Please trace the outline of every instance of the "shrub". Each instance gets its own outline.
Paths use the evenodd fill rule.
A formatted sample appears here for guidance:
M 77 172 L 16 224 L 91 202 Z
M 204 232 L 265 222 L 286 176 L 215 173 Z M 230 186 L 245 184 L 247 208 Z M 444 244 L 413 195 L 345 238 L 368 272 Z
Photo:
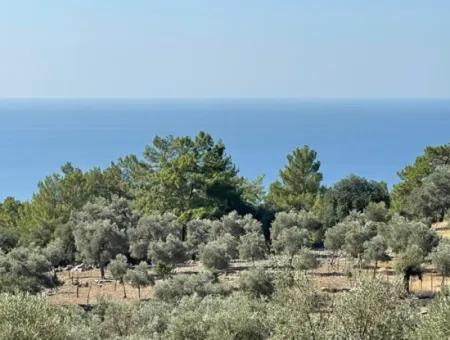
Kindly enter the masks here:
M 229 293 L 230 289 L 226 286 L 215 282 L 215 276 L 205 273 L 200 274 L 192 275 L 188 276 L 184 275 L 176 276 L 170 279 L 157 283 L 154 290 L 154 295 L 157 299 L 169 302 L 172 301 L 178 301 L 184 296 L 196 295 L 203 298 L 208 295 L 225 295 Z
M 266 322 L 265 303 L 251 298 L 243 294 L 234 294 L 228 297 L 222 297 L 210 296 L 201 300 L 197 297 L 185 297 L 172 312 L 169 326 L 167 330 L 167 339 L 180 340 L 188 339 L 199 340 L 207 339 L 216 340 L 252 340 L 267 339 L 270 334 L 270 329 Z
M 311 250 L 307 249 L 302 249 L 299 253 L 294 259 L 293 264 L 294 268 L 298 270 L 305 271 L 312 270 L 318 268 L 320 264 L 316 256 Z
M 51 268 L 50 262 L 38 250 L 19 247 L 12 250 L 7 254 L 0 253 L 0 280 L 2 284 L 0 287 L 0 292 L 11 292 L 17 290 L 33 293 L 37 293 L 44 288 L 49 288 L 54 287 L 56 283 L 53 277 L 48 274 Z
M 260 268 L 249 271 L 245 271 L 240 275 L 239 280 L 239 288 L 243 291 L 248 293 L 256 297 L 267 296 L 271 296 L 274 291 L 274 285 L 272 276 L 263 269 Z
M 109 299 L 101 298 L 98 302 L 93 311 L 96 320 L 98 321 L 95 325 L 96 333 L 100 338 L 107 339 L 113 339 L 125 337 L 128 339 L 164 339 L 163 335 L 167 327 L 169 315 L 170 311 L 173 307 L 163 302 L 153 300 L 143 303 L 138 302 L 132 303 L 125 303 L 115 302 Z
M 412 334 L 410 338 L 412 339 L 425 340 L 431 340 L 450 339 L 450 295 L 448 289 L 443 289 L 436 299 L 429 305 L 428 311 L 419 324 L 417 329 Z
M 340 339 L 377 339 L 381 340 L 386 339 L 408 339 L 408 335 L 414 327 L 416 317 L 411 308 L 407 300 L 404 299 L 404 294 L 400 285 L 393 285 L 377 280 L 363 280 L 358 283 L 356 288 L 348 293 L 344 293 L 337 297 L 328 330 L 330 337 Z
M 44 298 L 21 294 L 14 295 L 4 294 L 0 294 L 0 339 L 23 340 L 41 339 L 52 340 L 66 340 L 77 339 L 81 336 L 91 333 L 86 330 L 86 324 L 82 324 L 82 320 L 76 310 L 51 306 Z

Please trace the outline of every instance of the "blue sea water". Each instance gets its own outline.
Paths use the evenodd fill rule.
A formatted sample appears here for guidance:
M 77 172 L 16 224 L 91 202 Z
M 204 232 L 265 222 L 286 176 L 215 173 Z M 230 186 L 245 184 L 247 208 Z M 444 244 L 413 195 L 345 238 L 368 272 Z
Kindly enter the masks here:
M 39 180 L 58 170 L 64 162 L 69 161 L 83 169 L 99 166 L 103 167 L 120 157 L 131 153 L 141 155 L 144 147 L 156 135 L 195 135 L 200 129 L 210 133 L 216 138 L 223 140 L 229 153 L 243 175 L 250 178 L 264 173 L 266 185 L 276 179 L 280 168 L 284 166 L 287 156 L 295 147 L 307 144 L 318 152 L 325 184 L 329 185 L 350 174 L 356 174 L 372 179 L 385 181 L 391 186 L 398 181 L 397 171 L 415 160 L 426 145 L 438 145 L 450 142 L 450 100 L 306 100 L 280 99 L 134 100 L 99 99 L 95 100 L 24 100 L 0 100 L 0 200 L 10 195 L 22 200 L 31 198 Z

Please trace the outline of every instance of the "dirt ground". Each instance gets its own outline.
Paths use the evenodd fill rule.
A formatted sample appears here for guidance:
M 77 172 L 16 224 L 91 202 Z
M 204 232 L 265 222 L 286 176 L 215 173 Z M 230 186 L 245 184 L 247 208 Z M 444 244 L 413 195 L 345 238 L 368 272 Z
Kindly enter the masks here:
M 58 277 L 63 283 L 58 289 L 52 292 L 48 297 L 52 303 L 61 305 L 70 304 L 94 304 L 99 297 L 109 297 L 116 300 L 132 302 L 138 300 L 138 290 L 127 284 L 125 286 L 127 298 L 123 298 L 123 286 L 111 279 L 107 272 L 106 281 L 99 281 L 99 269 L 77 273 L 65 272 L 58 273 Z M 330 266 L 328 259 L 322 259 L 322 266 L 307 274 L 317 287 L 322 290 L 337 293 L 351 288 L 359 276 L 373 277 L 373 268 L 357 268 L 355 264 L 344 258 L 335 259 L 334 265 Z M 431 268 L 428 268 L 421 281 L 417 278 L 412 278 L 410 284 L 411 292 L 417 295 L 431 294 L 439 291 L 441 287 L 442 277 L 435 273 L 431 272 Z M 219 279 L 232 285 L 236 286 L 241 271 L 251 268 L 254 264 L 238 261 L 232 263 L 230 270 L 226 275 L 222 274 Z M 376 274 L 378 278 L 390 282 L 402 279 L 393 271 L 392 262 L 379 263 Z M 175 275 L 185 275 L 197 273 L 204 270 L 200 263 L 193 263 L 177 268 Z M 141 288 L 141 299 L 144 300 L 152 298 L 153 291 L 152 287 Z M 258 262 L 257 265 L 272 266 L 270 261 Z M 75 284 L 77 277 L 80 283 L 77 296 L 77 287 L 72 282 L 72 277 Z M 445 278 L 445 286 L 449 283 Z

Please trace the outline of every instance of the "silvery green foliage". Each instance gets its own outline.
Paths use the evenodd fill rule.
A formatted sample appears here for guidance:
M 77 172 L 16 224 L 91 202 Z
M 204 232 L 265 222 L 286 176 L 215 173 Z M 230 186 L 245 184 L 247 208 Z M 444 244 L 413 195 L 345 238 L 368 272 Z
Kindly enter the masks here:
M 364 211 L 365 214 L 368 220 L 375 222 L 384 222 L 384 223 L 388 222 L 391 217 L 389 210 L 386 206 L 386 203 L 382 201 L 377 203 L 371 201 Z
M 214 271 L 227 269 L 229 265 L 231 259 L 228 253 L 226 244 L 222 242 L 216 241 L 211 241 L 201 248 L 200 255 L 200 260 L 203 265 L 208 269 Z
M 168 302 L 175 302 L 181 300 L 185 296 L 195 295 L 202 298 L 208 295 L 226 295 L 230 293 L 230 287 L 220 283 L 217 283 L 215 277 L 208 273 L 198 273 L 200 274 L 188 275 L 180 275 L 157 283 L 154 289 L 154 295 L 157 299 Z
M 182 228 L 175 215 L 170 213 L 166 213 L 161 215 L 157 214 L 145 216 L 141 217 L 135 227 L 128 229 L 128 233 L 130 245 L 130 253 L 132 257 L 141 260 L 146 260 L 148 252 L 149 244 L 156 241 L 165 241 L 168 235 L 172 234 L 177 235 L 181 235 Z
M 255 297 L 267 296 L 271 296 L 274 292 L 274 288 L 273 275 L 268 272 L 262 268 L 256 268 L 249 271 L 242 272 L 239 278 L 239 289 Z
M 43 249 L 43 253 L 52 266 L 55 267 L 68 260 L 66 251 L 65 250 L 64 242 L 61 239 L 57 238 L 52 241 Z
M 214 340 L 231 340 L 240 339 L 253 340 L 266 339 L 270 336 L 270 331 L 269 327 L 265 321 L 266 317 L 265 304 L 258 300 L 253 299 L 243 294 L 236 293 L 228 297 L 220 298 L 209 296 L 203 299 L 194 296 L 183 298 L 172 312 L 172 316 L 166 333 L 167 339 L 176 340 L 182 340 L 186 339 L 201 340 L 205 339 Z
M 21 290 L 33 293 L 37 293 L 44 288 L 48 287 L 52 287 L 56 284 L 53 279 L 48 273 L 51 268 L 51 264 L 43 254 L 39 250 L 30 248 L 18 247 L 5 254 L 0 251 L 0 291 L 8 292 L 12 292 L 16 290 Z
M 415 189 L 407 199 L 410 210 L 414 212 L 416 216 L 430 218 L 435 221 L 442 221 L 446 212 L 450 207 L 450 165 L 444 165 L 438 167 L 429 175 L 421 181 L 421 186 Z
M 73 232 L 78 259 L 100 266 L 102 277 L 104 277 L 104 269 L 110 260 L 120 253 L 125 253 L 128 247 L 126 230 L 134 225 L 136 221 L 136 217 L 132 213 L 127 200 L 115 196 L 109 201 L 103 198 L 98 198 L 91 202 L 86 203 L 81 210 L 74 215 L 73 220 L 75 226 Z
M 356 212 L 351 212 L 343 221 L 328 229 L 325 234 L 324 244 L 326 248 L 335 252 L 342 250 L 348 255 L 361 260 L 365 250 L 364 244 L 371 241 L 377 234 L 382 224 L 368 220 L 364 214 Z
M 193 220 L 187 223 L 187 233 L 186 242 L 191 256 L 195 256 L 199 254 L 199 249 L 208 242 L 210 230 L 211 230 L 213 226 L 213 222 L 209 220 L 205 219 L 196 219 L 198 220 Z
M 358 221 L 351 221 L 349 222 L 343 222 L 348 224 L 345 236 L 345 240 L 344 242 L 343 249 L 348 255 L 352 257 L 361 259 L 365 249 L 363 244 L 368 241 L 376 235 L 376 231 L 371 228 L 372 224 L 368 223 L 363 224 Z
M 348 223 L 341 222 L 325 231 L 325 235 L 324 244 L 326 248 L 335 252 L 340 251 L 343 247 L 345 243 L 345 238 L 349 227 Z
M 273 239 L 276 239 L 281 233 L 284 229 L 288 229 L 294 226 L 301 229 L 305 229 L 314 234 L 319 233 L 322 227 L 322 225 L 313 213 L 302 210 L 299 212 L 294 211 L 286 212 L 281 212 L 277 213 L 271 227 L 271 235 Z
M 450 276 L 450 241 L 447 239 L 442 239 L 437 247 L 434 248 L 430 254 L 429 257 L 433 265 L 436 269 L 438 271 L 444 276 Z
M 80 313 L 74 309 L 57 307 L 51 305 L 43 298 L 34 296 L 18 294 L 16 295 L 0 294 L 0 338 L 11 340 L 28 340 L 37 339 L 56 340 L 95 339 L 94 334 L 89 330 L 86 322 L 80 317 Z
M 233 211 L 228 214 L 223 216 L 219 221 L 214 222 L 212 227 L 211 238 L 214 240 L 220 237 L 225 234 L 229 234 L 234 237 L 238 238 L 246 233 L 251 232 L 262 232 L 262 226 L 260 222 L 254 219 L 252 215 L 248 214 L 244 216 L 239 215 L 236 211 Z
M 282 230 L 273 241 L 273 247 L 278 253 L 287 255 L 291 260 L 302 248 L 311 246 L 311 240 L 309 231 L 303 228 L 301 229 L 295 226 Z
M 375 263 L 375 267 L 374 271 L 376 271 L 377 263 L 379 261 L 385 260 L 387 257 L 387 243 L 381 235 L 377 235 L 368 241 L 365 241 L 363 245 L 364 247 L 364 253 L 363 255 L 365 260 Z
M 294 272 L 286 273 L 282 272 L 277 276 L 275 293 L 268 305 L 268 323 L 270 323 L 272 330 L 271 339 L 300 339 L 305 340 L 314 339 L 321 340 L 330 339 L 327 335 L 327 327 L 330 316 L 330 298 L 321 293 L 305 276 L 299 272 Z
M 409 335 L 412 329 L 414 329 L 417 317 L 408 300 L 404 299 L 403 291 L 400 285 L 392 285 L 379 280 L 363 280 L 358 283 L 355 289 L 350 292 L 341 294 L 336 297 L 335 304 L 328 325 L 328 338 L 336 339 L 365 340 L 409 339 Z
M 136 267 L 132 269 L 128 269 L 128 270 L 124 278 L 125 281 L 130 283 L 132 287 L 140 289 L 140 288 L 155 284 L 155 280 L 154 275 L 150 272 L 150 268 L 146 262 L 142 261 Z
M 96 220 L 96 221 L 80 224 L 74 232 L 75 242 L 79 258 L 85 261 L 99 266 L 103 275 L 104 268 L 112 258 L 113 258 L 118 254 L 127 252 L 127 239 L 125 231 L 109 220 Z
M 450 297 L 448 289 L 443 289 L 439 295 L 428 305 L 427 313 L 421 319 L 417 329 L 411 334 L 411 339 L 426 340 L 433 340 L 450 339 Z
M 93 311 L 93 319 L 92 326 L 95 330 L 95 333 L 99 335 L 99 339 L 164 339 L 163 335 L 167 327 L 170 311 L 173 307 L 161 301 L 151 300 L 144 303 L 139 302 L 129 303 L 123 303 L 114 301 L 109 299 L 101 298 L 97 303 Z
M 240 240 L 240 244 L 238 247 L 239 257 L 244 260 L 250 260 L 252 261 L 265 259 L 267 255 L 267 246 L 264 237 L 261 233 L 256 232 L 252 232 L 245 235 L 241 236 Z
M 71 219 L 75 224 L 76 226 L 80 224 L 88 224 L 100 220 L 107 220 L 116 225 L 123 230 L 129 229 L 135 225 L 138 217 L 132 213 L 129 205 L 129 201 L 124 198 L 120 198 L 116 196 L 112 196 L 111 200 L 108 200 L 102 197 L 97 197 L 92 201 L 85 204 L 81 210 L 74 213 Z
M 158 264 L 173 265 L 184 262 L 187 258 L 187 249 L 184 243 L 176 236 L 172 234 L 169 234 L 165 241 L 161 241 L 151 242 L 149 246 L 148 253 L 148 257 L 152 262 L 154 264 Z
M 385 238 L 393 252 L 398 253 L 404 252 L 409 246 L 416 245 L 421 249 L 424 254 L 428 254 L 431 250 L 434 247 L 438 244 L 439 240 L 438 236 L 434 230 L 422 222 L 416 221 L 410 221 L 405 218 L 398 215 L 394 215 L 390 222 L 386 226 L 382 228 L 381 232 Z
M 412 244 L 399 255 L 395 263 L 395 268 L 397 272 L 403 274 L 404 286 L 405 290 L 409 293 L 409 281 L 411 276 L 417 275 L 421 275 L 423 271 L 424 253 L 422 249 L 418 246 L 416 244 Z
M 231 234 L 227 233 L 217 238 L 216 242 L 220 243 L 221 244 L 225 247 L 227 255 L 232 259 L 235 259 L 239 257 L 239 253 L 238 249 L 239 245 L 239 239 L 234 237 Z
M 108 265 L 108 269 L 115 280 L 122 282 L 127 272 L 129 266 L 128 265 L 127 257 L 126 256 L 122 254 L 118 254 Z

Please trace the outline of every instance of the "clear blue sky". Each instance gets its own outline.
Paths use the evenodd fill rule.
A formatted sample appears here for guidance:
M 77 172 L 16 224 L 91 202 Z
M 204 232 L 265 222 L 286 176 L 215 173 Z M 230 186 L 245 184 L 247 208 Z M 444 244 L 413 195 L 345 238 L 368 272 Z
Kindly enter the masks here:
M 217 0 L 130 0 L 0 0 L 0 97 L 303 97 L 448 97 L 450 92 L 450 0 L 382 0 L 372 1 L 350 0 Z

